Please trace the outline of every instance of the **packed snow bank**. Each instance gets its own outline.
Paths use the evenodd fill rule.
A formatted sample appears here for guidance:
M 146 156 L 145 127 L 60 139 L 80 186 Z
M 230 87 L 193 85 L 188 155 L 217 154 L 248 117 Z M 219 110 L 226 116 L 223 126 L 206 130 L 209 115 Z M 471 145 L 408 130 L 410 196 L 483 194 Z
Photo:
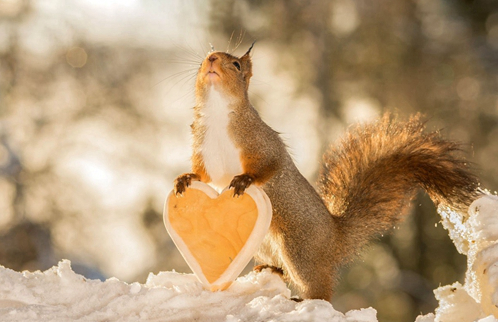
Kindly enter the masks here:
M 17 272 L 0 266 L 0 321 L 137 321 L 141 320 L 156 321 L 294 321 L 377 322 L 375 310 L 371 308 L 343 313 L 334 310 L 330 303 L 318 300 L 308 300 L 298 303 L 289 299 L 290 291 L 279 277 L 266 271 L 257 274 L 253 272 L 236 280 L 228 290 L 221 292 L 205 291 L 194 275 L 171 272 L 162 272 L 157 275 L 150 274 L 145 284 L 136 283 L 128 284 L 113 278 L 103 281 L 86 279 L 72 271 L 69 261 L 65 260 L 45 272 Z M 439 305 L 435 313 L 418 317 L 416 322 L 439 322 L 443 321 L 462 322 L 498 322 L 498 270 L 498 196 L 485 196 L 472 203 L 468 214 L 460 214 L 439 208 L 443 224 L 448 230 L 458 250 L 468 255 L 468 268 L 465 285 L 455 284 L 438 288 L 435 292 Z
M 467 255 L 467 265 L 466 280 L 464 286 L 457 282 L 452 285 L 440 287 L 434 291 L 436 298 L 439 302 L 439 306 L 434 314 L 418 318 L 416 322 L 432 322 L 453 321 L 470 322 L 474 321 L 487 322 L 498 321 L 498 197 L 493 195 L 485 195 L 472 203 L 467 214 L 460 214 L 444 208 L 437 209 L 441 216 L 443 225 L 448 231 L 458 251 Z
M 0 321 L 69 321 L 73 320 L 94 321 L 230 321 L 311 321 L 364 322 L 377 321 L 375 309 L 366 309 L 343 314 L 337 311 L 326 301 L 315 300 L 298 303 L 289 299 L 290 292 L 279 277 L 266 271 L 258 274 L 252 273 L 237 279 L 228 290 L 221 292 L 212 292 L 204 290 L 194 274 L 181 274 L 174 272 L 162 272 L 157 275 L 150 274 L 145 284 L 136 283 L 128 284 L 112 278 L 102 282 L 98 280 L 88 280 L 72 271 L 69 261 L 63 260 L 59 265 L 44 272 L 17 272 L 4 268 L 0 268 Z

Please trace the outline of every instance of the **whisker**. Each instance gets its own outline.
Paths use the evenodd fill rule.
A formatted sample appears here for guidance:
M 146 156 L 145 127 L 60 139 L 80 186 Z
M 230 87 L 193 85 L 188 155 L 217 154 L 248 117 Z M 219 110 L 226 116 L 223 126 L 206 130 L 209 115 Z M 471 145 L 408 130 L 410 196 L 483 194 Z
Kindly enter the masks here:
M 203 60 L 203 58 L 200 53 L 196 52 L 190 45 L 186 45 L 182 46 L 177 46 L 179 53 L 178 52 L 172 57 L 178 60 L 182 60 L 194 62 L 198 64 Z
M 199 67 L 200 63 L 197 61 L 179 60 L 164 59 L 159 61 L 175 64 L 184 65 L 190 65 Z
M 166 90 L 165 94 L 169 94 L 172 93 L 173 97 L 177 96 L 178 94 L 182 92 L 182 88 L 184 89 L 187 83 L 194 81 L 195 75 L 188 75 L 181 78 L 179 82 L 175 82 L 170 88 Z M 194 94 L 194 90 L 189 90 L 186 92 Z M 193 89 L 194 85 L 192 82 L 192 87 Z
M 266 104 L 268 104 L 268 102 L 265 98 L 265 97 L 261 95 L 256 92 L 249 90 L 249 94 L 250 96 L 258 98 L 260 101 Z
M 229 53 L 231 52 L 229 50 L 231 42 L 234 34 L 235 30 L 233 30 L 229 39 L 227 48 L 226 52 Z
M 207 54 L 204 49 L 204 47 L 203 47 L 201 42 L 198 36 L 196 36 L 198 43 L 203 52 L 204 55 L 202 56 L 205 57 L 207 56 Z
M 196 74 L 192 74 L 194 75 L 187 75 L 183 77 L 177 82 L 175 84 L 168 92 L 171 92 L 173 89 L 178 87 L 181 88 L 185 87 L 185 83 L 186 84 L 192 81 L 195 81 Z M 195 91 L 189 90 L 191 91 L 187 91 L 186 93 L 175 100 L 171 101 L 171 103 L 174 103 L 186 97 L 186 96 L 190 96 L 193 98 L 195 97 L 194 92 Z M 193 86 L 195 84 L 192 84 L 192 88 Z
M 191 74 L 193 75 L 187 75 L 181 78 L 177 83 L 180 88 L 184 87 L 185 85 L 186 84 L 193 80 L 195 80 L 196 76 L 196 74 Z
M 192 76 L 196 75 L 196 72 L 197 68 L 195 69 L 190 69 L 181 71 L 173 74 L 161 80 L 155 84 L 150 88 L 152 88 L 156 86 L 165 81 L 172 79 L 176 77 L 183 76 L 182 78 L 187 77 L 192 75 Z
M 176 58 L 179 60 L 184 60 L 198 63 L 199 65 L 203 58 L 199 53 L 198 53 L 190 46 L 183 46 L 176 44 L 175 45 L 176 49 L 182 53 L 181 56 L 179 53 L 175 53 L 174 58 Z
M 185 57 L 178 54 L 173 54 L 175 55 L 170 55 L 170 57 L 165 57 L 161 59 L 158 59 L 158 61 L 164 61 L 181 62 L 185 62 L 200 63 L 202 60 L 190 58 L 191 57 Z
M 264 85 L 270 87 L 270 88 L 274 86 L 271 83 L 263 81 L 256 79 L 251 82 L 255 85 Z
M 242 43 L 243 39 L 245 36 L 245 30 L 241 29 L 239 34 L 235 48 L 232 50 L 235 51 Z
M 178 98 L 171 101 L 170 104 L 172 104 L 184 99 L 186 99 L 184 98 L 191 96 L 189 97 L 193 98 L 195 97 L 193 92 L 188 92 L 184 94 Z
M 199 60 L 200 61 L 202 61 L 206 55 L 200 55 L 202 54 L 198 52 L 190 45 L 188 45 L 189 50 L 190 49 L 189 53 L 193 55 L 191 56 Z

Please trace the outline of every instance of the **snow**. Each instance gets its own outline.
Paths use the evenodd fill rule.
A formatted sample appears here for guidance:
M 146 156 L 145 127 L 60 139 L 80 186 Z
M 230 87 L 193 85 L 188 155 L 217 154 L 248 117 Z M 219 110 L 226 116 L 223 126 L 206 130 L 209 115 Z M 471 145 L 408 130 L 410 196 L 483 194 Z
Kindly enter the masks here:
M 129 284 L 112 277 L 105 281 L 87 279 L 73 271 L 69 260 L 64 260 L 45 272 L 17 272 L 0 266 L 0 321 L 66 321 L 70 320 L 91 321 L 224 321 L 231 322 L 254 321 L 308 321 L 371 322 L 377 321 L 375 308 L 350 311 L 344 314 L 335 310 L 329 302 L 318 300 L 308 300 L 297 302 L 290 299 L 290 291 L 280 278 L 266 270 L 260 273 L 253 272 L 238 278 L 227 291 L 217 292 L 207 291 L 193 274 L 183 274 L 175 272 L 161 272 L 156 275 L 151 273 L 144 285 L 137 282 Z M 435 313 L 417 317 L 416 322 L 438 322 L 442 321 L 465 322 L 498 322 L 498 221 L 498 196 L 486 195 L 475 201 L 471 206 L 468 214 L 459 214 L 443 208 L 439 209 L 443 224 L 459 250 L 468 256 L 468 267 L 465 284 L 456 283 L 436 289 L 435 294 L 440 304 Z
M 69 260 L 63 260 L 58 265 L 44 272 L 17 272 L 4 268 L 0 268 L 0 321 L 66 321 L 70 320 L 95 321 L 136 321 L 140 320 L 155 321 L 297 321 L 305 320 L 310 321 L 365 322 L 376 321 L 376 311 L 372 309 L 353 311 L 343 314 L 333 309 L 330 303 L 319 300 L 305 301 L 298 303 L 289 299 L 290 291 L 278 276 L 267 271 L 257 274 L 253 272 L 237 279 L 227 291 L 219 292 L 212 292 L 205 290 L 193 274 L 182 274 L 174 272 L 162 272 L 156 275 L 150 274 L 145 284 L 135 283 L 128 284 L 113 277 L 103 282 L 99 280 L 89 280 L 73 272 Z
M 448 231 L 457 249 L 467 256 L 467 265 L 466 280 L 464 286 L 457 282 L 451 285 L 440 287 L 434 291 L 436 298 L 439 302 L 439 306 L 436 310 L 435 315 L 428 315 L 424 317 L 419 317 L 416 322 L 437 322 L 442 321 L 469 322 L 473 321 L 486 322 L 498 321 L 498 309 L 496 305 L 498 305 L 498 197 L 493 195 L 485 195 L 472 203 L 467 214 L 460 214 L 442 207 L 438 210 L 441 216 L 443 225 Z

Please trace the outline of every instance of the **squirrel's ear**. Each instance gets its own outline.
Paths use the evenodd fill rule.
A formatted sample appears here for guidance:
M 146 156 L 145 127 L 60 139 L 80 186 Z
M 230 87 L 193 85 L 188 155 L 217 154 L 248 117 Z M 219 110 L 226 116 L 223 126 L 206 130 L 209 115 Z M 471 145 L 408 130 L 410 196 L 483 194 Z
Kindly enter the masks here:
M 250 59 L 250 53 L 256 41 L 254 41 L 251 45 L 247 51 L 241 58 L 242 59 Z
M 240 59 L 241 65 L 242 63 L 243 76 L 246 82 L 246 91 L 249 85 L 249 81 L 252 75 L 252 64 L 250 54 L 255 42 L 254 41 L 248 50 Z

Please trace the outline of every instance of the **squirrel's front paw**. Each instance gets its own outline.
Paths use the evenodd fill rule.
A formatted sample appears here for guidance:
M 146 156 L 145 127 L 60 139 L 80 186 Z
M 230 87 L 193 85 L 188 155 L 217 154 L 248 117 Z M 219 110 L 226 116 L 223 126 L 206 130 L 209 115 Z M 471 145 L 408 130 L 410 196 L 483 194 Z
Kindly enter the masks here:
M 246 188 L 248 188 L 254 181 L 254 177 L 248 174 L 243 174 L 234 177 L 229 186 L 229 188 L 234 188 L 234 196 L 238 196 L 243 194 Z
M 194 180 L 199 180 L 199 178 L 196 174 L 192 173 L 185 173 L 187 174 L 183 174 L 178 177 L 177 178 L 174 183 L 174 191 L 175 195 L 181 195 L 185 192 L 186 188 L 190 186 L 193 179 Z

